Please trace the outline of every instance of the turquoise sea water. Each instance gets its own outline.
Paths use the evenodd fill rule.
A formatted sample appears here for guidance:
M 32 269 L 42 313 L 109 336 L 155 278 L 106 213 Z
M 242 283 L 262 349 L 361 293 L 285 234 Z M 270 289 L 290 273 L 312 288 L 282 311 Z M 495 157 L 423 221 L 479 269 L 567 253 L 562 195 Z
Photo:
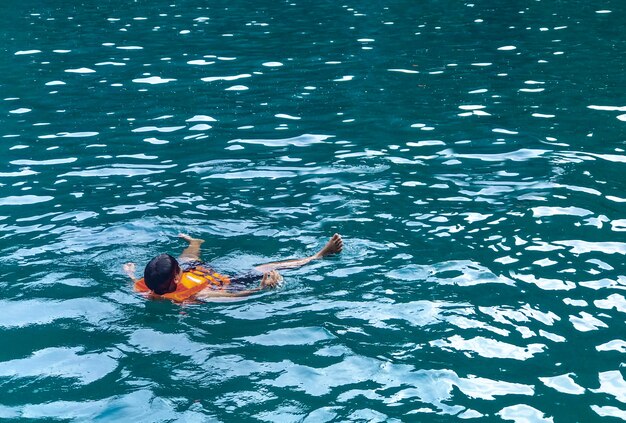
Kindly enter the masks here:
M 0 15 L 0 155 L 0 419 L 39 421 L 250 421 L 308 422 L 449 421 L 581 422 L 626 420 L 626 275 L 624 265 L 626 250 L 626 44 L 623 1 L 560 1 L 476 2 L 430 1 L 339 2 L 111 1 L 79 3 L 9 0 Z M 147 300 L 135 294 L 120 268 L 128 260 L 143 264 L 160 252 L 180 253 L 185 244 L 175 237 L 180 231 L 206 239 L 204 257 L 226 272 L 237 272 L 266 261 L 310 255 L 335 231 L 345 236 L 343 255 L 285 274 L 284 287 L 239 301 L 181 305 Z

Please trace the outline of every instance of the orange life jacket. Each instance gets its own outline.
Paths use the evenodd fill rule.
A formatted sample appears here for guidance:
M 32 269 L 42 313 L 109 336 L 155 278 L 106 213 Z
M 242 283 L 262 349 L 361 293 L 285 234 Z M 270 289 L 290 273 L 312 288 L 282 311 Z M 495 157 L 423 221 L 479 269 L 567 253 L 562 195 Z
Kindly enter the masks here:
M 136 281 L 134 285 L 135 292 L 149 293 L 158 298 L 166 298 L 178 302 L 182 302 L 189 299 L 201 291 L 206 288 L 219 289 L 226 287 L 231 282 L 228 277 L 215 272 L 210 269 L 198 266 L 188 271 L 183 272 L 181 279 L 177 284 L 175 291 L 161 295 L 153 293 L 147 286 L 143 278 Z

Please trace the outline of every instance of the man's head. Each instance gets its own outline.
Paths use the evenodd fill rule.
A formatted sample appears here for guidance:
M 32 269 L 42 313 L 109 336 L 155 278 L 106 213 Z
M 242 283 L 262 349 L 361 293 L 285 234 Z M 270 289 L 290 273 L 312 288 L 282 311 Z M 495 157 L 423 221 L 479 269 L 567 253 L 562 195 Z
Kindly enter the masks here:
M 161 295 L 172 292 L 176 289 L 176 283 L 181 269 L 176 259 L 168 254 L 161 254 L 150 261 L 146 266 L 144 273 L 144 281 L 147 287 L 155 293 Z

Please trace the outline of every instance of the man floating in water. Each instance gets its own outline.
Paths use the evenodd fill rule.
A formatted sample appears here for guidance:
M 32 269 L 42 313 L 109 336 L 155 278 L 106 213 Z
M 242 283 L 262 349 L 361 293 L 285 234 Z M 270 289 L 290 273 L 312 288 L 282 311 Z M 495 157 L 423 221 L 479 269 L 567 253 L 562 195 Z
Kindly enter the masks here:
M 341 252 L 343 248 L 343 240 L 339 234 L 334 234 L 322 249 L 315 254 L 305 258 L 268 263 L 257 266 L 249 273 L 233 277 L 226 276 L 218 273 L 200 259 L 200 247 L 204 240 L 193 238 L 184 233 L 178 236 L 189 243 L 182 253 L 178 260 L 168 254 L 162 254 L 152 259 L 145 268 L 143 278 L 139 279 L 135 277 L 136 267 L 134 263 L 128 263 L 124 265 L 124 272 L 135 282 L 134 287 L 136 291 L 145 293 L 155 298 L 164 298 L 179 302 L 196 299 L 204 299 L 220 297 L 239 297 L 246 296 L 267 288 L 274 288 L 282 281 L 282 277 L 277 270 L 298 268 L 311 262 Z M 250 283 L 260 280 L 260 285 L 255 288 L 249 288 Z

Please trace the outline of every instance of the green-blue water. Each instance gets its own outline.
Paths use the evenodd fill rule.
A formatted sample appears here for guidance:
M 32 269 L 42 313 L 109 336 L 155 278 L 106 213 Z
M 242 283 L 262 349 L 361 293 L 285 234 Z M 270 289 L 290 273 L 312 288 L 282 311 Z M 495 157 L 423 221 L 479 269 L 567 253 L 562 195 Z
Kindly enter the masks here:
M 0 155 L 0 419 L 83 421 L 266 421 L 292 422 L 505 420 L 518 422 L 626 421 L 626 271 L 626 73 L 625 3 L 621 0 L 477 2 L 387 0 L 374 2 L 148 1 L 55 2 L 7 0 L 0 15 Z M 184 305 L 147 300 L 135 294 L 120 268 L 128 260 L 143 264 L 160 252 L 180 253 L 185 244 L 175 237 L 180 231 L 207 239 L 203 256 L 225 272 L 244 271 L 254 264 L 311 254 L 335 231 L 345 235 L 343 255 L 285 274 L 285 287 L 240 301 Z

